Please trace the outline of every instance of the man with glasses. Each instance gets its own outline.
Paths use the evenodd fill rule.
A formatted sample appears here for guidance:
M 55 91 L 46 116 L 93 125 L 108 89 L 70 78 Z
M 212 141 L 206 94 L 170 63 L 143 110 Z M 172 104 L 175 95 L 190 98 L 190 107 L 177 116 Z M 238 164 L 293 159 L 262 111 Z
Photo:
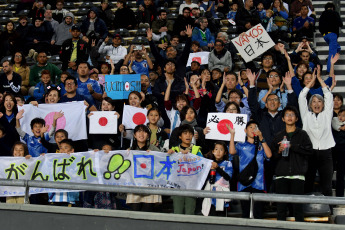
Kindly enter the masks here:
M 47 55 L 45 51 L 42 51 L 38 53 L 37 58 L 37 63 L 33 65 L 30 71 L 29 81 L 29 85 L 32 86 L 29 90 L 29 95 L 33 96 L 33 92 L 36 84 L 40 82 L 41 80 L 41 74 L 42 70 L 48 70 L 51 74 L 51 80 L 54 84 L 58 82 L 58 78 L 59 79 L 62 72 L 57 66 L 49 62 L 48 61 Z
M 199 27 L 196 26 L 193 30 L 192 39 L 192 41 L 198 41 L 202 49 L 207 51 L 209 49 L 214 47 L 215 38 L 212 35 L 210 31 L 207 27 L 208 27 L 208 21 L 206 17 L 200 17 L 198 20 L 200 24 L 199 23 Z
M 272 142 L 271 149 L 273 155 L 272 159 L 276 160 L 276 167 L 275 171 L 276 179 L 275 181 L 277 194 L 286 194 L 303 195 L 304 193 L 305 176 L 308 166 L 308 156 L 312 155 L 313 151 L 312 144 L 307 132 L 295 126 L 298 119 L 298 112 L 296 108 L 292 106 L 287 106 L 282 112 L 282 119 L 285 125 L 285 129 L 278 133 Z M 296 221 L 304 222 L 303 204 L 292 204 L 293 208 L 293 215 Z M 285 221 L 287 216 L 287 209 L 288 203 L 277 203 L 277 219 Z M 287 147 L 281 142 L 285 138 L 290 141 L 288 153 L 287 157 L 282 156 L 282 152 Z
M 190 14 L 191 12 L 190 8 L 189 7 L 185 7 L 184 9 L 183 7 L 183 14 L 178 16 L 178 17 L 175 21 L 173 30 L 173 34 L 175 35 L 179 35 L 180 37 L 180 42 L 185 42 L 188 36 L 186 33 L 186 28 L 188 25 L 193 27 L 194 25 L 194 21 Z
M 0 93 L 5 94 L 3 93 L 7 92 L 11 93 L 15 95 L 20 94 L 20 91 L 22 79 L 20 75 L 14 72 L 13 71 L 13 64 L 9 61 L 7 60 L 2 63 L 3 71 L 4 72 L 0 74 Z
M 208 66 L 211 71 L 216 68 L 220 69 L 223 72 L 228 72 L 232 70 L 232 58 L 230 52 L 224 47 L 225 45 L 223 41 L 221 40 L 216 40 L 214 49 L 209 53 L 209 61 Z

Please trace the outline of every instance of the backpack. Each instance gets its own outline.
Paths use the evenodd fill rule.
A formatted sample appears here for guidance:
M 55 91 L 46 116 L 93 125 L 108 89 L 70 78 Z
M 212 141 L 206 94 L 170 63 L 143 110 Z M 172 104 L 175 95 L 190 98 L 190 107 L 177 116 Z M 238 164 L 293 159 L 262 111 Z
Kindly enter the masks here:
M 240 172 L 238 176 L 238 180 L 241 184 L 245 186 L 249 186 L 255 179 L 257 175 L 258 169 L 258 164 L 256 158 L 258 150 L 258 144 L 256 144 L 255 148 L 255 152 L 254 157 L 250 163 Z

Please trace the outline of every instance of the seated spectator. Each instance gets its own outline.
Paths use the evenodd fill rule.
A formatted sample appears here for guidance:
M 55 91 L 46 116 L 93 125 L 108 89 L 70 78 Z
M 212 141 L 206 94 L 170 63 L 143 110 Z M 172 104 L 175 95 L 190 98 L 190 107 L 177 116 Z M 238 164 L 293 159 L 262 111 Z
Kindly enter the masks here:
M 183 13 L 184 8 L 187 7 L 191 10 L 190 11 L 195 7 L 199 8 L 197 7 L 200 7 L 195 3 L 192 2 L 192 0 L 185 0 L 184 3 L 180 4 L 179 9 L 179 14 L 182 15 Z
M 52 81 L 51 83 L 51 78 L 49 70 L 43 70 L 41 73 L 41 80 L 35 87 L 33 95 L 35 99 L 38 103 L 45 103 L 44 96 L 47 92 L 49 87 L 53 86 Z
M 21 77 L 22 82 L 21 83 L 21 93 L 22 95 L 26 95 L 28 94 L 29 86 L 29 81 L 30 69 L 26 62 L 25 56 L 24 56 L 23 52 L 16 52 L 12 57 L 11 62 L 13 65 L 13 70 L 16 74 L 17 72 Z
M 174 22 L 170 20 L 167 20 L 167 14 L 166 10 L 160 10 L 158 13 L 158 18 L 152 22 L 152 29 L 153 33 L 162 35 L 165 36 L 163 35 L 171 34 L 173 31 L 173 26 Z
M 125 56 L 124 64 L 126 65 L 130 65 L 131 63 L 131 67 L 136 74 L 144 74 L 148 76 L 149 74 L 149 69 L 153 69 L 153 65 L 152 61 L 149 56 L 144 45 L 140 46 L 141 45 L 131 45 L 130 47 L 130 51 L 126 57 Z M 133 62 L 129 61 L 132 55 L 134 59 Z M 145 58 L 144 60 L 143 56 L 144 54 Z
M 315 22 L 314 18 L 308 16 L 308 7 L 305 5 L 304 4 L 301 8 L 300 13 L 302 15 L 296 18 L 295 19 L 293 23 L 293 31 L 295 34 L 295 38 L 296 40 L 300 40 L 303 36 L 307 36 L 308 38 L 312 38 L 313 36 Z M 297 0 L 298 3 L 299 0 Z
M 102 4 L 98 7 L 99 11 L 99 18 L 103 20 L 107 26 L 108 28 L 112 28 L 112 24 L 114 17 L 114 13 L 113 15 L 111 4 L 110 6 L 108 0 L 102 0 L 101 3 Z
M 64 84 L 66 92 L 67 93 L 63 95 L 60 100 L 61 103 L 65 102 L 80 101 L 84 101 L 87 106 L 89 111 L 97 111 L 97 109 L 93 103 L 93 100 L 89 100 L 89 98 L 79 94 L 77 91 L 78 86 L 78 82 L 75 78 L 71 76 L 66 78 Z
M 49 52 L 50 50 L 51 39 L 54 32 L 53 28 L 49 22 L 45 22 L 44 23 L 43 18 L 36 18 L 33 25 L 30 25 L 28 31 L 26 39 L 26 50 L 32 49 L 36 51 L 37 52 L 42 51 Z
M 281 31 L 286 31 L 288 30 L 287 21 L 289 14 L 288 10 L 284 7 L 282 0 L 275 0 L 270 8 L 274 13 L 273 17 L 274 19 L 274 24 L 272 27 L 272 31 L 280 30 Z
M 52 52 L 53 54 L 57 54 L 60 52 L 63 42 L 67 40 L 68 39 L 72 38 L 71 29 L 73 25 L 74 19 L 74 15 L 71 13 L 69 12 L 68 11 L 63 19 L 63 22 L 62 22 L 58 25 L 54 34 L 51 40 L 52 49 L 53 51 Z
M 318 54 L 316 50 L 312 47 L 306 36 L 305 36 L 301 38 L 303 39 L 302 40 L 298 45 L 298 46 L 290 55 L 291 61 L 293 64 L 297 64 L 302 61 L 305 62 L 309 63 L 309 66 L 310 68 L 312 72 L 317 65 L 323 66 L 321 64 L 320 58 L 319 60 L 318 55 Z
M 290 15 L 294 20 L 297 17 L 303 16 L 301 14 L 301 10 L 303 6 L 307 6 L 308 11 L 311 10 L 314 15 L 315 15 L 314 6 L 313 8 L 312 1 L 310 0 L 296 0 L 291 3 L 290 10 Z
M 39 0 L 34 2 L 32 7 L 29 12 L 28 17 L 31 18 L 33 22 L 38 18 L 42 19 L 44 17 L 45 9 L 44 4 L 42 0 Z
M 236 14 L 235 20 L 236 24 L 238 27 L 238 32 L 240 33 L 244 32 L 248 30 L 260 22 L 260 17 L 254 6 L 253 8 L 253 0 L 245 0 L 243 8 L 240 8 Z
M 33 96 L 34 86 L 40 82 L 40 78 L 42 70 L 49 70 L 49 71 L 51 75 L 51 80 L 54 84 L 58 78 L 59 78 L 62 71 L 55 65 L 46 61 L 48 60 L 46 52 L 42 51 L 38 53 L 37 59 L 37 63 L 33 65 L 30 71 L 29 84 L 31 86 L 33 86 L 29 89 L 29 93 L 32 97 Z
M 86 62 L 80 62 L 77 69 L 78 73 L 79 76 L 77 80 L 78 86 L 77 90 L 78 94 L 82 95 L 85 97 L 95 105 L 98 107 L 99 101 L 101 101 L 102 97 L 102 92 L 99 83 L 89 77 L 90 67 L 88 63 Z
M 180 42 L 184 41 L 187 39 L 186 28 L 188 25 L 193 26 L 194 26 L 194 21 L 191 17 L 190 15 L 191 11 L 189 7 L 185 7 L 183 10 L 183 14 L 178 16 L 178 17 L 175 21 L 173 30 L 173 34 L 175 35 L 179 35 L 180 37 Z
M 203 17 L 200 17 L 198 21 L 200 22 L 199 27 L 195 27 L 193 30 L 192 39 L 192 41 L 198 41 L 200 45 L 203 50 L 209 50 L 209 49 L 214 47 L 214 44 L 215 40 L 210 31 L 207 27 L 208 26 L 208 22 L 207 18 Z
M 122 28 L 129 29 L 133 29 L 136 25 L 137 24 L 134 12 L 128 7 L 127 8 L 126 1 L 124 0 L 118 0 L 116 4 L 117 8 L 117 9 L 115 12 L 115 16 L 113 24 L 115 29 Z
M 259 2 L 257 6 L 257 11 L 261 20 L 265 17 L 266 17 L 266 9 L 265 11 L 264 6 L 262 2 Z
M 44 21 L 46 22 L 50 22 L 52 27 L 54 31 L 55 34 L 57 27 L 59 24 L 59 22 L 54 19 L 53 19 L 52 15 L 52 11 L 50 10 L 46 10 L 44 14 Z
M 60 23 L 62 23 L 64 19 L 69 11 L 65 9 L 63 9 L 64 4 L 64 0 L 57 0 L 56 3 L 56 8 L 57 9 L 53 10 L 52 15 L 53 19 L 59 22 Z
M 115 72 L 118 73 L 120 69 L 121 66 L 123 65 L 124 59 L 127 54 L 127 50 L 125 47 L 121 46 L 122 38 L 119 34 L 111 35 L 112 39 L 112 45 L 106 45 L 109 40 L 109 36 L 106 38 L 99 48 L 98 52 L 101 54 L 106 54 L 105 59 L 109 64 L 111 59 L 112 61 L 115 66 Z
M 202 10 L 204 11 L 204 15 L 209 18 L 218 18 L 217 14 L 216 13 L 216 5 L 215 1 L 206 0 L 202 0 L 200 4 L 200 10 Z
M 20 16 L 18 22 L 19 20 L 19 23 L 16 28 L 16 31 L 18 34 L 20 41 L 24 41 L 25 42 L 21 42 L 17 43 L 17 49 L 23 51 L 26 55 L 27 53 L 27 48 L 25 47 L 26 43 L 26 38 L 30 27 L 29 26 L 28 20 L 27 16 Z
M 81 28 L 81 31 L 84 36 L 88 36 L 92 34 L 98 39 L 102 39 L 103 40 L 107 37 L 108 33 L 108 31 L 107 27 L 105 23 L 102 19 L 99 18 L 99 12 L 97 8 L 96 7 L 92 7 L 89 11 L 87 15 L 88 15 L 87 18 L 84 19 L 80 28 Z
M 158 107 L 158 105 L 156 97 L 152 95 L 152 88 L 151 88 L 149 76 L 142 74 L 141 77 L 141 94 L 143 99 L 141 103 L 142 106 L 149 109 L 154 107 Z M 160 126 L 162 126 L 161 124 Z M 158 120 L 157 121 L 158 123 Z
M 144 0 L 144 4 L 139 5 L 139 7 L 137 13 L 137 20 L 139 23 L 139 28 L 147 28 L 151 27 L 152 23 L 155 19 L 157 14 L 156 9 L 154 5 L 152 0 Z
M 68 39 L 64 41 L 61 47 L 60 58 L 62 62 L 62 70 L 64 71 L 68 68 L 74 70 L 76 70 L 78 65 L 82 62 L 86 62 L 88 59 L 88 47 L 87 43 L 80 38 L 81 30 L 79 26 L 74 24 L 71 28 L 71 32 L 72 38 Z
M 267 32 L 272 32 L 272 28 L 274 24 L 273 18 L 274 12 L 272 10 L 268 9 L 269 10 L 266 10 L 265 16 L 261 19 L 261 23 L 263 27 L 264 27 Z
M 232 60 L 230 52 L 225 48 L 224 47 L 225 45 L 223 41 L 221 40 L 216 40 L 214 49 L 209 53 L 209 61 L 208 66 L 211 71 L 216 68 L 220 69 L 223 72 L 228 72 L 232 70 Z
M 0 35 L 0 59 L 5 56 L 14 54 L 14 52 L 19 50 L 17 46 L 19 43 L 20 39 L 20 35 L 15 31 L 15 27 L 13 22 L 12 21 L 8 21 L 5 26 L 5 31 L 3 31 Z
M 4 72 L 0 74 L 0 93 L 4 94 L 5 93 L 10 93 L 14 95 L 20 94 L 20 89 L 22 80 L 20 75 L 17 73 L 13 72 L 13 64 L 9 61 L 7 60 L 2 63 L 3 71 Z
M 238 9 L 238 5 L 237 2 L 233 2 L 230 7 L 231 10 L 229 11 L 226 17 L 227 17 L 227 19 L 235 21 L 236 14 Z

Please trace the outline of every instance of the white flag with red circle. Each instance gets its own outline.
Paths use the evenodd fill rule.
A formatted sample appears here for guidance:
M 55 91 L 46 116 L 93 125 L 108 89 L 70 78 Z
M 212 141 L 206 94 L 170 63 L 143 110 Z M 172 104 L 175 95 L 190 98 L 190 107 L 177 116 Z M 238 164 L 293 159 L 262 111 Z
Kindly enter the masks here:
M 207 121 L 207 125 L 206 126 L 210 128 L 210 132 L 206 134 L 206 139 L 222 140 L 226 141 L 230 141 L 230 137 L 231 135 L 226 125 L 230 125 L 231 128 L 235 129 L 236 134 L 235 137 L 235 141 L 242 142 L 246 141 L 245 140 L 246 134 L 244 130 L 246 126 L 247 122 L 247 115 L 245 114 L 223 113 L 208 113 Z
M 147 109 L 144 109 L 131 106 L 127 105 L 124 105 L 123 116 L 123 118 L 122 122 L 126 129 L 134 129 L 137 125 L 146 124 L 148 123 L 147 116 Z
M 92 134 L 117 134 L 117 128 L 118 124 L 117 120 L 117 116 L 114 111 L 95 111 L 97 112 L 92 112 L 92 116 L 91 114 L 89 121 L 90 119 L 89 133 Z

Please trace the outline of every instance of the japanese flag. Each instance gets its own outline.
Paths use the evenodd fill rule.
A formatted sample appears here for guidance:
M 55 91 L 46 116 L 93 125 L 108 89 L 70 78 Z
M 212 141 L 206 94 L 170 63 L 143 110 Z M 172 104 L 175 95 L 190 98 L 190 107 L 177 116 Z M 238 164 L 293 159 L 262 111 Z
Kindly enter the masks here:
M 92 114 L 90 117 L 90 122 L 89 133 L 92 134 L 117 134 L 117 116 L 114 111 L 95 111 L 97 112 L 92 112 Z
M 124 125 L 126 129 L 133 129 L 138 125 L 144 124 L 148 123 L 147 116 L 146 118 L 147 113 L 147 109 L 144 109 L 131 106 L 127 105 L 124 105 L 123 116 L 123 125 Z

